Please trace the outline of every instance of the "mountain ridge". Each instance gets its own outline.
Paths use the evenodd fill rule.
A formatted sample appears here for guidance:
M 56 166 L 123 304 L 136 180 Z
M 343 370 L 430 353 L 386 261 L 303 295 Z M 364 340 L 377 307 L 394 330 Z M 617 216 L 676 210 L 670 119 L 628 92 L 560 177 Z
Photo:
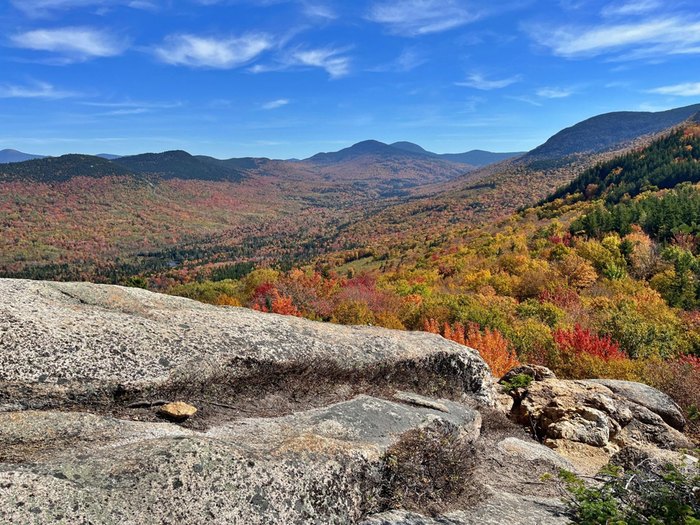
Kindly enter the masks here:
M 646 135 L 655 134 L 679 124 L 700 112 L 700 103 L 658 112 L 645 112 L 623 111 L 600 114 L 577 123 L 558 132 L 541 145 L 526 154 L 525 159 L 530 160 L 547 159 L 585 153 L 591 151 L 605 151 L 633 139 Z
M 493 152 L 479 149 L 475 149 L 461 153 L 448 153 L 440 154 L 429 151 L 417 144 L 406 141 L 401 141 L 390 144 L 390 146 L 408 151 L 411 151 L 454 162 L 461 163 L 477 167 L 481 167 L 492 164 L 523 155 L 528 152 Z

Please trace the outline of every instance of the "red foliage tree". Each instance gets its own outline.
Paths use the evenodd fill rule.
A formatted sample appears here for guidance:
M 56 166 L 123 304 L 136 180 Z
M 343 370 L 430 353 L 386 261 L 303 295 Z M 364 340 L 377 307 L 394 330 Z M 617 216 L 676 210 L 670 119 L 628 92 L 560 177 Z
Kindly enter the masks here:
M 301 313 L 294 305 L 291 297 L 280 294 L 274 284 L 270 283 L 263 283 L 256 288 L 251 299 L 251 307 L 256 310 L 264 312 L 296 316 L 300 317 Z
M 599 336 L 586 329 L 584 329 L 578 324 L 571 330 L 557 329 L 553 335 L 554 340 L 562 354 L 568 354 L 579 355 L 584 354 L 592 356 L 608 361 L 614 359 L 624 359 L 626 356 L 617 343 L 612 340 L 609 336 Z

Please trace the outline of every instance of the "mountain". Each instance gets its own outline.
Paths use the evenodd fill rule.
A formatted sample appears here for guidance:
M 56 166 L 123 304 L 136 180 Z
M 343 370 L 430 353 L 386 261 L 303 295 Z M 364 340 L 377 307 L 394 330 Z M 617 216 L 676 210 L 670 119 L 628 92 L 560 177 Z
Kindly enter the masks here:
M 401 141 L 390 144 L 391 147 L 411 152 L 434 157 L 438 157 L 438 154 L 429 151 L 425 149 L 419 145 L 411 142 L 405 141 Z
M 628 111 L 607 113 L 590 118 L 557 133 L 544 143 L 527 154 L 529 160 L 558 158 L 575 154 L 606 151 L 643 136 L 658 133 L 679 124 L 700 112 L 700 104 L 688 106 L 660 112 L 632 112 Z
M 525 154 L 525 152 L 503 152 L 499 153 L 482 150 L 473 150 L 462 153 L 437 154 L 426 150 L 420 146 L 410 142 L 402 141 L 391 144 L 392 147 L 449 161 L 477 167 L 482 167 Z
M 15 150 L 11 149 L 4 149 L 0 151 L 0 164 L 18 162 L 35 159 L 42 158 L 44 156 L 38 155 L 30 154 Z
M 146 153 L 137 155 L 120 157 L 113 160 L 114 163 L 136 173 L 155 174 L 168 178 L 177 178 L 189 180 L 238 181 L 245 177 L 246 173 L 234 163 L 220 160 L 205 156 L 194 156 L 185 151 L 174 150 L 160 153 Z
M 472 150 L 464 153 L 448 154 L 440 154 L 439 157 L 446 160 L 468 164 L 480 167 L 496 163 L 523 155 L 526 152 L 493 152 L 482 150 Z
M 422 152 L 408 151 L 404 149 L 396 148 L 384 143 L 374 140 L 367 140 L 355 144 L 349 147 L 335 152 L 319 153 L 305 160 L 314 164 L 330 164 L 344 162 L 363 157 L 375 157 L 382 160 L 391 159 L 415 159 L 428 156 Z
M 645 134 L 618 150 L 581 154 L 539 164 L 529 155 L 478 168 L 450 161 L 409 143 L 391 145 L 376 141 L 364 141 L 336 152 L 321 153 L 300 162 L 253 158 L 218 159 L 176 151 L 126 156 L 111 160 L 89 155 L 70 155 L 0 165 L 0 211 L 5 234 L 0 241 L 0 275 L 58 279 L 100 279 L 113 282 L 148 269 L 161 273 L 174 264 L 188 272 L 214 264 L 247 263 L 285 266 L 342 249 L 384 251 L 413 243 L 415 237 L 436 238 L 457 227 L 495 221 L 546 197 L 591 167 L 653 140 Z M 660 120 L 655 129 L 690 113 L 687 107 L 674 112 L 655 114 Z
M 549 147 L 564 144 L 569 132 L 565 129 L 551 138 L 542 146 L 525 155 L 482 167 L 446 181 L 418 188 L 411 197 L 378 210 L 375 214 L 349 225 L 340 232 L 336 243 L 342 245 L 370 245 L 372 250 L 382 250 L 386 247 L 402 245 L 416 236 L 434 237 L 458 224 L 477 224 L 498 220 L 546 198 L 587 170 L 597 165 L 647 146 L 654 141 L 670 134 L 680 123 L 692 123 L 698 106 L 691 106 L 666 112 L 633 114 L 623 113 L 615 114 L 619 123 L 645 121 L 644 128 L 635 127 L 640 135 L 611 126 L 603 146 L 599 145 L 601 138 L 583 136 L 582 141 L 589 141 L 580 149 L 594 147 L 594 149 L 574 154 L 557 155 L 554 151 L 572 151 Z M 591 128 L 591 122 L 607 122 L 610 116 L 603 115 L 572 127 L 578 132 Z M 662 162 L 661 170 L 669 170 L 671 166 Z M 659 129 L 659 133 L 647 133 L 651 129 Z
M 96 155 L 96 156 L 99 157 L 109 160 L 113 160 L 123 157 L 119 155 L 110 154 L 106 153 L 101 153 Z
M 87 177 L 98 178 L 110 176 L 122 176 L 131 174 L 129 170 L 110 161 L 96 156 L 77 154 L 69 154 L 58 157 L 45 157 L 0 165 L 0 181 L 17 180 L 22 180 L 38 182 L 61 182 L 76 177 Z
M 597 165 L 583 172 L 572 181 L 551 195 L 546 202 L 577 195 L 587 199 L 600 198 L 609 203 L 616 203 L 628 198 L 637 196 L 642 192 L 673 188 L 682 182 L 700 183 L 700 126 L 691 125 L 658 140 L 642 150 L 632 151 L 625 155 Z

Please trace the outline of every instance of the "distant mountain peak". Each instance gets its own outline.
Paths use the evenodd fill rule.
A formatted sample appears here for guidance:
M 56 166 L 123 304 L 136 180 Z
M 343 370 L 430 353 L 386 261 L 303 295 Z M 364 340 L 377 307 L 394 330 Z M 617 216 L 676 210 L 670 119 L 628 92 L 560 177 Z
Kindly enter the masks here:
M 314 163 L 333 163 L 346 161 L 365 156 L 376 156 L 390 158 L 417 157 L 423 156 L 412 152 L 399 149 L 382 142 L 371 139 L 356 143 L 351 146 L 335 152 L 329 152 L 319 153 L 305 160 Z
M 0 151 L 0 164 L 10 163 L 17 162 L 21 162 L 34 159 L 42 158 L 44 156 L 25 153 L 14 149 L 4 149 Z

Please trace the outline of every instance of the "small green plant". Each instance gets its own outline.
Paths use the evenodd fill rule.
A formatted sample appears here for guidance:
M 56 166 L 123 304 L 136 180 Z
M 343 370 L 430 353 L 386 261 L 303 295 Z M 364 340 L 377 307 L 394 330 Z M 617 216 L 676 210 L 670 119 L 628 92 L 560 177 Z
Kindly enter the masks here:
M 517 374 L 512 378 L 508 381 L 503 381 L 501 384 L 503 388 L 506 392 L 510 392 L 516 389 L 521 388 L 526 388 L 530 385 L 533 380 L 532 376 L 525 374 Z
M 700 475 L 684 473 L 670 464 L 658 471 L 624 471 L 618 467 L 609 467 L 599 473 L 596 485 L 589 485 L 571 472 L 561 471 L 559 476 L 569 495 L 565 500 L 570 510 L 574 523 L 582 525 L 700 525 L 700 501 L 697 497 L 696 493 L 700 484 Z

